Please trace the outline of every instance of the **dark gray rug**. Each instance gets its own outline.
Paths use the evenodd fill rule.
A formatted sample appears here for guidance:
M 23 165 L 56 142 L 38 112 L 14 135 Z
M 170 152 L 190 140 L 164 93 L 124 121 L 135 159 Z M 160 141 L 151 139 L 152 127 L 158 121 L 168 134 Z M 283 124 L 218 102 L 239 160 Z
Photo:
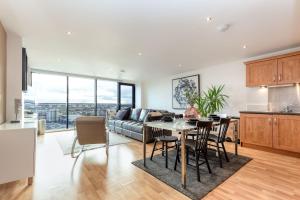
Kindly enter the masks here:
M 175 155 L 176 152 L 173 150 L 169 152 L 169 167 L 167 170 L 165 167 L 165 157 L 160 156 L 162 154 L 154 156 L 152 161 L 147 157 L 147 168 L 145 168 L 143 164 L 143 160 L 138 160 L 131 163 L 143 170 L 180 192 L 192 199 L 200 199 L 207 195 L 211 191 L 231 176 L 252 159 L 248 157 L 242 156 L 236 156 L 232 153 L 228 153 L 228 155 L 230 162 L 223 161 L 223 168 L 219 168 L 219 161 L 216 155 L 215 151 L 209 151 L 208 154 L 210 166 L 212 170 L 212 174 L 209 174 L 206 165 L 204 164 L 200 166 L 200 174 L 201 182 L 197 181 L 196 167 L 188 165 L 187 170 L 187 186 L 184 190 L 181 185 L 181 163 L 177 163 L 177 169 L 178 170 L 174 171 Z M 192 159 L 189 163 L 194 165 Z

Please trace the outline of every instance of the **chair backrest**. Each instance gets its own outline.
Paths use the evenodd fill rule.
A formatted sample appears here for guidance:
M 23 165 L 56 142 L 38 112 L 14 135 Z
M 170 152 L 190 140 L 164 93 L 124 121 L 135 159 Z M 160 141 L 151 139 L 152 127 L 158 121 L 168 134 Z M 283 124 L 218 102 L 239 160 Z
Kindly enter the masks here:
M 231 118 L 221 118 L 219 128 L 218 137 L 218 141 L 220 142 L 224 142 L 226 138 L 226 134 L 231 120 Z
M 80 117 L 75 120 L 76 131 L 77 133 L 78 141 L 80 145 L 106 143 L 106 134 L 105 117 L 86 116 L 84 117 Z
M 212 125 L 213 121 L 198 121 L 197 124 L 197 128 L 196 145 L 196 151 L 206 151 L 207 147 L 207 143 L 210 131 L 211 131 L 212 127 Z

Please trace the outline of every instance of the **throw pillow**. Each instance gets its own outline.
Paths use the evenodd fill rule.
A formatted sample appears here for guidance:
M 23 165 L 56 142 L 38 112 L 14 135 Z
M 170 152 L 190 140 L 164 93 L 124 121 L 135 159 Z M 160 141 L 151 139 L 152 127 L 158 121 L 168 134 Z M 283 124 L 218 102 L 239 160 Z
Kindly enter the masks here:
M 123 110 L 119 110 L 116 115 L 116 119 L 120 120 L 124 120 L 128 119 L 128 115 L 130 111 L 131 110 L 125 109 L 121 109 Z
M 149 111 L 150 110 L 144 109 L 143 108 L 140 114 L 139 119 L 138 121 L 143 122 L 144 122 L 145 119 Z
M 130 117 L 130 120 L 138 121 L 140 116 L 141 110 L 142 109 L 132 109 Z

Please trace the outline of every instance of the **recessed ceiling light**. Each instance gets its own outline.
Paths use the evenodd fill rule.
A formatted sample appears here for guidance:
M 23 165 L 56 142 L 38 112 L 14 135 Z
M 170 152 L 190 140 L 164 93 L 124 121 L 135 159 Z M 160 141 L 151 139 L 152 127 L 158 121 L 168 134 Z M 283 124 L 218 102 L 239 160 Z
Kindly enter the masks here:
M 178 67 L 182 67 L 182 64 L 178 64 Z
M 246 49 L 247 47 L 247 45 L 243 45 L 243 49 Z
M 73 33 L 69 31 L 65 34 L 70 35 Z
M 57 62 L 61 62 L 61 59 L 59 58 L 58 57 Z
M 142 56 L 143 55 L 140 51 L 138 54 L 138 56 Z
M 209 22 L 211 22 L 212 21 L 212 17 L 206 17 L 206 21 Z

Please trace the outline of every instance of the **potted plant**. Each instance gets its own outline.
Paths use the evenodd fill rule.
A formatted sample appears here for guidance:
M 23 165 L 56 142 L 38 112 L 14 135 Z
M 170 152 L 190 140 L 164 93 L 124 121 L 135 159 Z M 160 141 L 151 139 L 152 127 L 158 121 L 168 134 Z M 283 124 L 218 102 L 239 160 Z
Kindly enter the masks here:
M 225 85 L 221 85 L 219 86 L 211 86 L 205 93 L 204 91 L 202 95 L 198 95 L 195 99 L 194 97 L 194 104 L 196 104 L 197 110 L 201 115 L 201 117 L 208 117 L 209 115 L 219 111 L 222 110 L 227 102 L 227 100 L 229 97 L 223 93 L 223 92 Z

